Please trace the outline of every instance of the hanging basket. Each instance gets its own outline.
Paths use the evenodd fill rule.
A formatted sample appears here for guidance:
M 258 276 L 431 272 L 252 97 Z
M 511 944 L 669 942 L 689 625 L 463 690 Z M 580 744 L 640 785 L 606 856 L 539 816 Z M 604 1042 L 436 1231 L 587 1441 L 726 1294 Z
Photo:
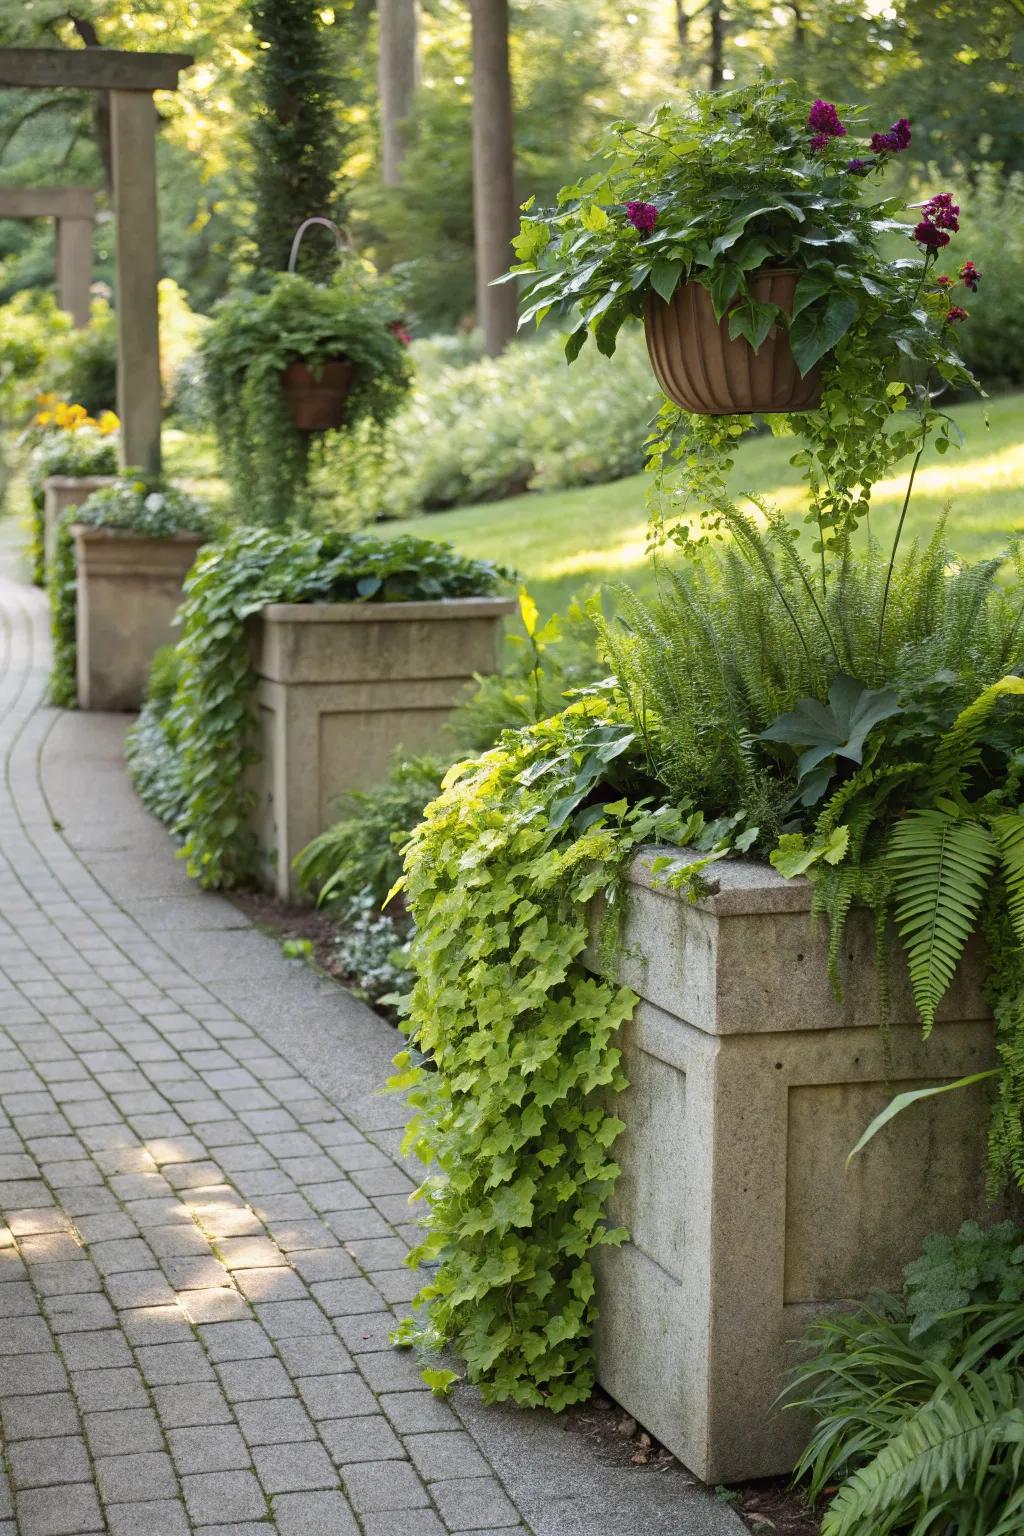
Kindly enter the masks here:
M 821 388 L 817 367 L 801 378 L 784 325 L 774 325 L 756 355 L 746 338 L 730 339 L 727 314 L 717 322 L 708 290 L 698 282 L 681 283 L 668 303 L 654 294 L 648 296 L 645 313 L 646 340 L 653 370 L 664 393 L 687 411 L 703 415 L 762 414 L 813 410 L 820 404 Z M 750 295 L 758 301 L 775 303 L 788 315 L 791 311 L 799 272 L 764 268 L 748 280 Z
M 355 366 L 342 358 L 325 362 L 316 369 L 299 360 L 287 365 L 282 374 L 282 384 L 290 409 L 293 424 L 298 431 L 313 433 L 336 429 L 344 423 L 347 400 L 354 380 Z

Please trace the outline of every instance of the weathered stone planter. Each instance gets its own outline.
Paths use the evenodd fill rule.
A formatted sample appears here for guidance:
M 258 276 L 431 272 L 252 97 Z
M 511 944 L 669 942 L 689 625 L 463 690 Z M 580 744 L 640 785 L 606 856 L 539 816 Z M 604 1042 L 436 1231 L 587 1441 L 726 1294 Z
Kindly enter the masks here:
M 808 1425 L 794 1412 L 772 1410 L 798 1353 L 793 1344 L 811 1320 L 842 1302 L 901 1285 L 901 1271 L 931 1231 L 953 1232 L 966 1218 L 1000 1219 L 985 1197 L 987 1084 L 924 1101 L 891 1122 L 848 1167 L 844 1160 L 865 1127 L 898 1090 L 963 1076 L 995 1065 L 992 1026 L 979 992 L 980 954 L 969 949 L 942 1008 L 931 1040 L 923 1042 L 905 976 L 895 975 L 890 1050 L 878 1029 L 872 926 L 863 912 L 852 916 L 844 954 L 845 1000 L 837 1004 L 826 976 L 825 939 L 810 929 L 808 882 L 785 882 L 770 869 L 741 861 L 715 866 L 716 893 L 696 902 L 654 887 L 647 853 L 632 866 L 620 975 L 642 999 L 622 1038 L 629 1088 L 614 1105 L 627 1127 L 614 1151 L 622 1170 L 609 1213 L 632 1232 L 626 1246 L 597 1250 L 599 1321 L 596 1341 L 599 1379 L 604 1388 L 699 1476 L 713 1483 L 777 1474 L 792 1468 Z
M 177 637 L 171 624 L 182 601 L 182 584 L 204 539 L 199 534 L 182 532 L 163 538 L 145 537 L 119 529 L 86 527 L 78 524 L 72 526 L 77 562 L 77 604 L 76 627 L 78 704 L 85 710 L 133 710 L 141 704 L 154 653 Z
M 511 599 L 471 598 L 456 600 L 378 604 L 270 604 L 253 620 L 250 635 L 251 655 L 258 679 L 257 700 L 260 721 L 259 762 L 250 781 L 257 797 L 252 822 L 262 852 L 264 885 L 294 901 L 301 895 L 290 864 L 297 853 L 335 818 L 337 797 L 345 791 L 371 787 L 381 782 L 396 747 L 418 752 L 433 743 L 454 705 L 475 673 L 495 670 L 502 620 L 515 607 Z
M 44 554 L 47 571 L 51 567 L 54 555 L 57 524 L 61 516 L 68 508 L 81 506 L 95 491 L 115 483 L 113 476 L 90 476 L 86 477 L 50 476 L 44 482 Z

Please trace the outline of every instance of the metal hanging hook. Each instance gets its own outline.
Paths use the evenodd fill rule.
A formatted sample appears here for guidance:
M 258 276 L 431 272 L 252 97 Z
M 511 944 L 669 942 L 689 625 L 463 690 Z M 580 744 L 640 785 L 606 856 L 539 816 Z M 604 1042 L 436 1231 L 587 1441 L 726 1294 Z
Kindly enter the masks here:
M 287 267 L 288 273 L 294 274 L 302 240 L 307 230 L 314 225 L 321 225 L 334 232 L 337 250 L 344 248 L 354 250 L 351 239 L 347 232 L 325 216 L 312 216 L 303 221 L 296 232 L 292 244 Z

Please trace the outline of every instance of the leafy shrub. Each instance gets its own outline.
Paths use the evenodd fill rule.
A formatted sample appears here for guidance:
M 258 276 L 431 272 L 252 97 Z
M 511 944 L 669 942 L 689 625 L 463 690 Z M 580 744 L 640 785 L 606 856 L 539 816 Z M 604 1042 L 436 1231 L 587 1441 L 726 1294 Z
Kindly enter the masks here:
M 303 502 L 309 487 L 311 434 L 294 428 L 282 382 L 283 369 L 292 361 L 303 361 L 315 371 L 324 363 L 341 357 L 354 365 L 355 373 L 346 405 L 345 430 L 350 431 L 365 422 L 379 428 L 395 413 L 408 384 L 406 351 L 396 332 L 400 312 L 393 289 L 350 256 L 332 283 L 320 285 L 297 275 L 277 274 L 266 293 L 239 292 L 220 303 L 200 347 L 211 411 L 236 509 L 242 517 L 270 524 L 309 519 L 310 508 Z
M 808 1337 L 808 1354 L 787 1394 L 792 1406 L 810 1409 L 817 1422 L 796 1474 L 809 1479 L 812 1498 L 840 1484 L 823 1518 L 822 1536 L 884 1536 L 897 1532 L 941 1531 L 951 1536 L 1013 1536 L 1024 1518 L 1024 1482 L 1021 1478 L 1020 1447 L 1024 1440 L 1024 1231 L 1006 1222 L 985 1232 L 968 1222 L 956 1238 L 930 1237 L 923 1256 L 907 1267 L 904 1298 L 878 1297 L 872 1307 L 818 1321 Z
M 58 308 L 52 295 L 25 289 L 0 308 L 0 417 L 7 425 L 19 425 L 30 413 L 35 396 L 43 389 L 47 365 L 55 347 L 71 330 L 71 318 Z
M 173 645 L 161 648 L 154 657 L 140 713 L 126 740 L 125 755 L 129 774 L 144 805 L 173 831 L 177 825 L 185 807 L 185 793 L 178 739 L 173 719 L 168 717 L 181 673 L 177 649 Z
M 47 374 L 49 386 L 68 398 L 80 402 L 92 416 L 116 407 L 117 391 L 117 322 L 115 312 L 105 299 L 95 299 L 92 304 L 89 325 L 68 331 L 53 355 Z
M 1024 384 L 1024 317 L 1019 297 L 1024 289 L 1024 174 L 1004 175 L 991 166 L 980 172 L 971 194 L 970 254 L 983 276 L 976 293 L 963 298 L 971 319 L 962 328 L 959 339 L 965 359 L 987 389 L 992 390 Z
M 250 797 L 243 786 L 245 768 L 254 760 L 252 698 L 254 683 L 246 637 L 246 620 L 266 604 L 276 602 L 401 602 L 488 594 L 495 590 L 503 574 L 494 564 L 461 557 L 443 543 L 407 538 L 386 542 L 356 535 L 240 529 L 202 551 L 186 582 L 182 638 L 177 649 L 180 672 L 173 702 L 159 723 L 180 753 L 183 804 L 176 828 L 184 840 L 189 872 L 207 888 L 241 884 L 254 873 L 257 852 L 245 824 Z M 136 763 L 144 758 L 141 739 L 132 738 Z M 150 710 L 146 729 L 155 724 Z
M 353 899 L 335 942 L 338 962 L 351 982 L 354 993 L 372 1003 L 388 1000 L 407 988 L 411 981 L 408 953 L 409 935 L 407 926 L 388 913 L 380 912 L 378 903 L 368 889 Z
M 164 484 L 139 475 L 125 474 L 112 485 L 94 492 L 81 507 L 67 509 L 58 524 L 49 586 L 54 652 L 50 697 L 55 704 L 72 708 L 77 696 L 76 657 L 77 574 L 72 525 L 116 529 L 149 537 L 167 537 L 182 531 L 209 533 L 212 528 L 209 512 L 204 505 L 187 494 Z
M 549 490 L 606 481 L 638 472 L 643 466 L 643 440 L 661 401 L 639 330 L 625 338 L 614 375 L 593 358 L 582 359 L 570 381 L 560 341 L 550 338 L 511 347 L 501 357 L 454 365 L 438 360 L 432 343 L 414 344 L 416 371 L 413 391 L 386 434 L 384 472 L 371 486 L 357 476 L 355 492 L 388 517 L 402 517 L 471 502 L 499 499 L 528 489 Z
M 32 515 L 30 558 L 34 583 L 42 587 L 45 581 L 45 480 L 51 476 L 88 477 L 114 475 L 118 469 L 118 421 L 112 412 L 102 413 L 98 421 L 87 415 L 81 405 L 55 401 L 53 396 L 40 396 L 35 425 L 28 436 L 37 438 L 28 458 L 27 477 Z

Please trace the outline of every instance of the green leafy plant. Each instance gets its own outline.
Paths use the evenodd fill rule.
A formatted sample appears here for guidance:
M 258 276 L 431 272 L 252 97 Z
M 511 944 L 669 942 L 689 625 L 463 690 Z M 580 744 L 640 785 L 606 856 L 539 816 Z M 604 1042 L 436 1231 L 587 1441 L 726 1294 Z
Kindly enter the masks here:
M 1007 1222 L 986 1232 L 968 1222 L 955 1237 L 935 1236 L 927 1239 L 923 1256 L 907 1267 L 903 1298 L 881 1297 L 857 1313 L 819 1320 L 807 1338 L 808 1359 L 799 1367 L 787 1395 L 792 1406 L 811 1410 L 817 1424 L 796 1470 L 815 1498 L 839 1484 L 823 1517 L 822 1536 L 885 1536 L 897 1532 L 943 1531 L 952 1536 L 1012 1536 L 1024 1515 L 1024 1482 L 1020 1479 L 1024 1434 L 1024 1232 Z
M 254 876 L 258 851 L 246 826 L 250 797 L 244 786 L 245 769 L 256 757 L 252 694 L 255 682 L 249 656 L 246 624 L 265 604 L 279 602 L 400 602 L 483 595 L 493 592 L 504 574 L 494 564 L 458 556 L 447 545 L 408 537 L 385 542 L 360 535 L 242 528 L 202 551 L 185 584 L 182 638 L 177 648 L 178 676 L 173 700 L 159 719 L 146 716 L 146 731 L 160 727 L 178 758 L 181 791 L 166 803 L 181 806 L 173 827 L 183 841 L 189 872 L 207 888 L 239 885 Z M 142 738 L 134 735 L 129 750 L 137 762 L 143 759 Z M 153 761 L 152 743 L 146 757 Z
M 596 1244 L 621 1242 L 625 1232 L 605 1225 L 604 1202 L 618 1171 L 610 1152 L 623 1124 L 604 1108 L 604 1094 L 625 1085 L 614 1036 L 636 1002 L 629 990 L 584 969 L 591 899 L 600 891 L 614 916 L 622 866 L 637 845 L 679 836 L 679 814 L 636 793 L 641 784 L 630 761 L 636 738 L 619 707 L 600 691 L 542 724 L 504 734 L 494 751 L 452 770 L 410 841 L 401 891 L 417 926 L 411 953 L 416 973 L 404 1027 L 427 1070 L 408 1051 L 397 1056 L 392 1088 L 406 1090 L 413 1110 L 404 1145 L 430 1169 L 419 1193 L 430 1204 L 429 1231 L 410 1262 L 428 1261 L 433 1270 L 418 1299 L 425 1311 L 400 1327 L 396 1341 L 436 1350 L 448 1341 L 456 1346 L 486 1397 L 560 1409 L 589 1395 L 592 1385 L 593 1276 L 588 1255 Z M 616 798 L 602 787 L 617 779 Z
M 69 508 L 58 522 L 49 588 L 54 654 L 50 690 L 53 703 L 73 708 L 77 697 L 76 661 L 77 571 L 72 527 L 76 524 L 92 528 L 107 528 L 147 537 L 165 538 L 179 532 L 210 533 L 214 527 L 207 507 L 193 497 L 169 485 L 136 472 L 127 472 L 108 486 L 94 492 L 81 507 Z
M 201 341 L 201 352 L 211 413 L 236 509 L 241 517 L 270 525 L 310 520 L 309 491 L 313 435 L 294 428 L 281 381 L 287 364 L 300 360 L 317 372 L 325 362 L 345 358 L 356 369 L 346 404 L 345 430 L 351 432 L 363 424 L 379 430 L 397 409 L 408 387 L 409 371 L 405 348 L 399 336 L 400 309 L 394 289 L 353 256 L 345 255 L 334 280 L 321 286 L 299 275 L 278 274 L 264 292 L 239 292 L 220 303 Z
M 103 425 L 88 418 L 70 429 L 56 425 L 48 429 L 37 429 L 32 435 L 38 437 L 28 456 L 27 477 L 32 515 L 32 531 L 30 553 L 33 581 L 38 586 L 44 585 L 46 577 L 44 538 L 45 480 L 51 476 L 87 477 L 116 475 L 118 471 L 118 443 L 116 417 L 111 427 L 102 417 Z M 52 415 L 52 411 L 42 410 L 37 415 Z

